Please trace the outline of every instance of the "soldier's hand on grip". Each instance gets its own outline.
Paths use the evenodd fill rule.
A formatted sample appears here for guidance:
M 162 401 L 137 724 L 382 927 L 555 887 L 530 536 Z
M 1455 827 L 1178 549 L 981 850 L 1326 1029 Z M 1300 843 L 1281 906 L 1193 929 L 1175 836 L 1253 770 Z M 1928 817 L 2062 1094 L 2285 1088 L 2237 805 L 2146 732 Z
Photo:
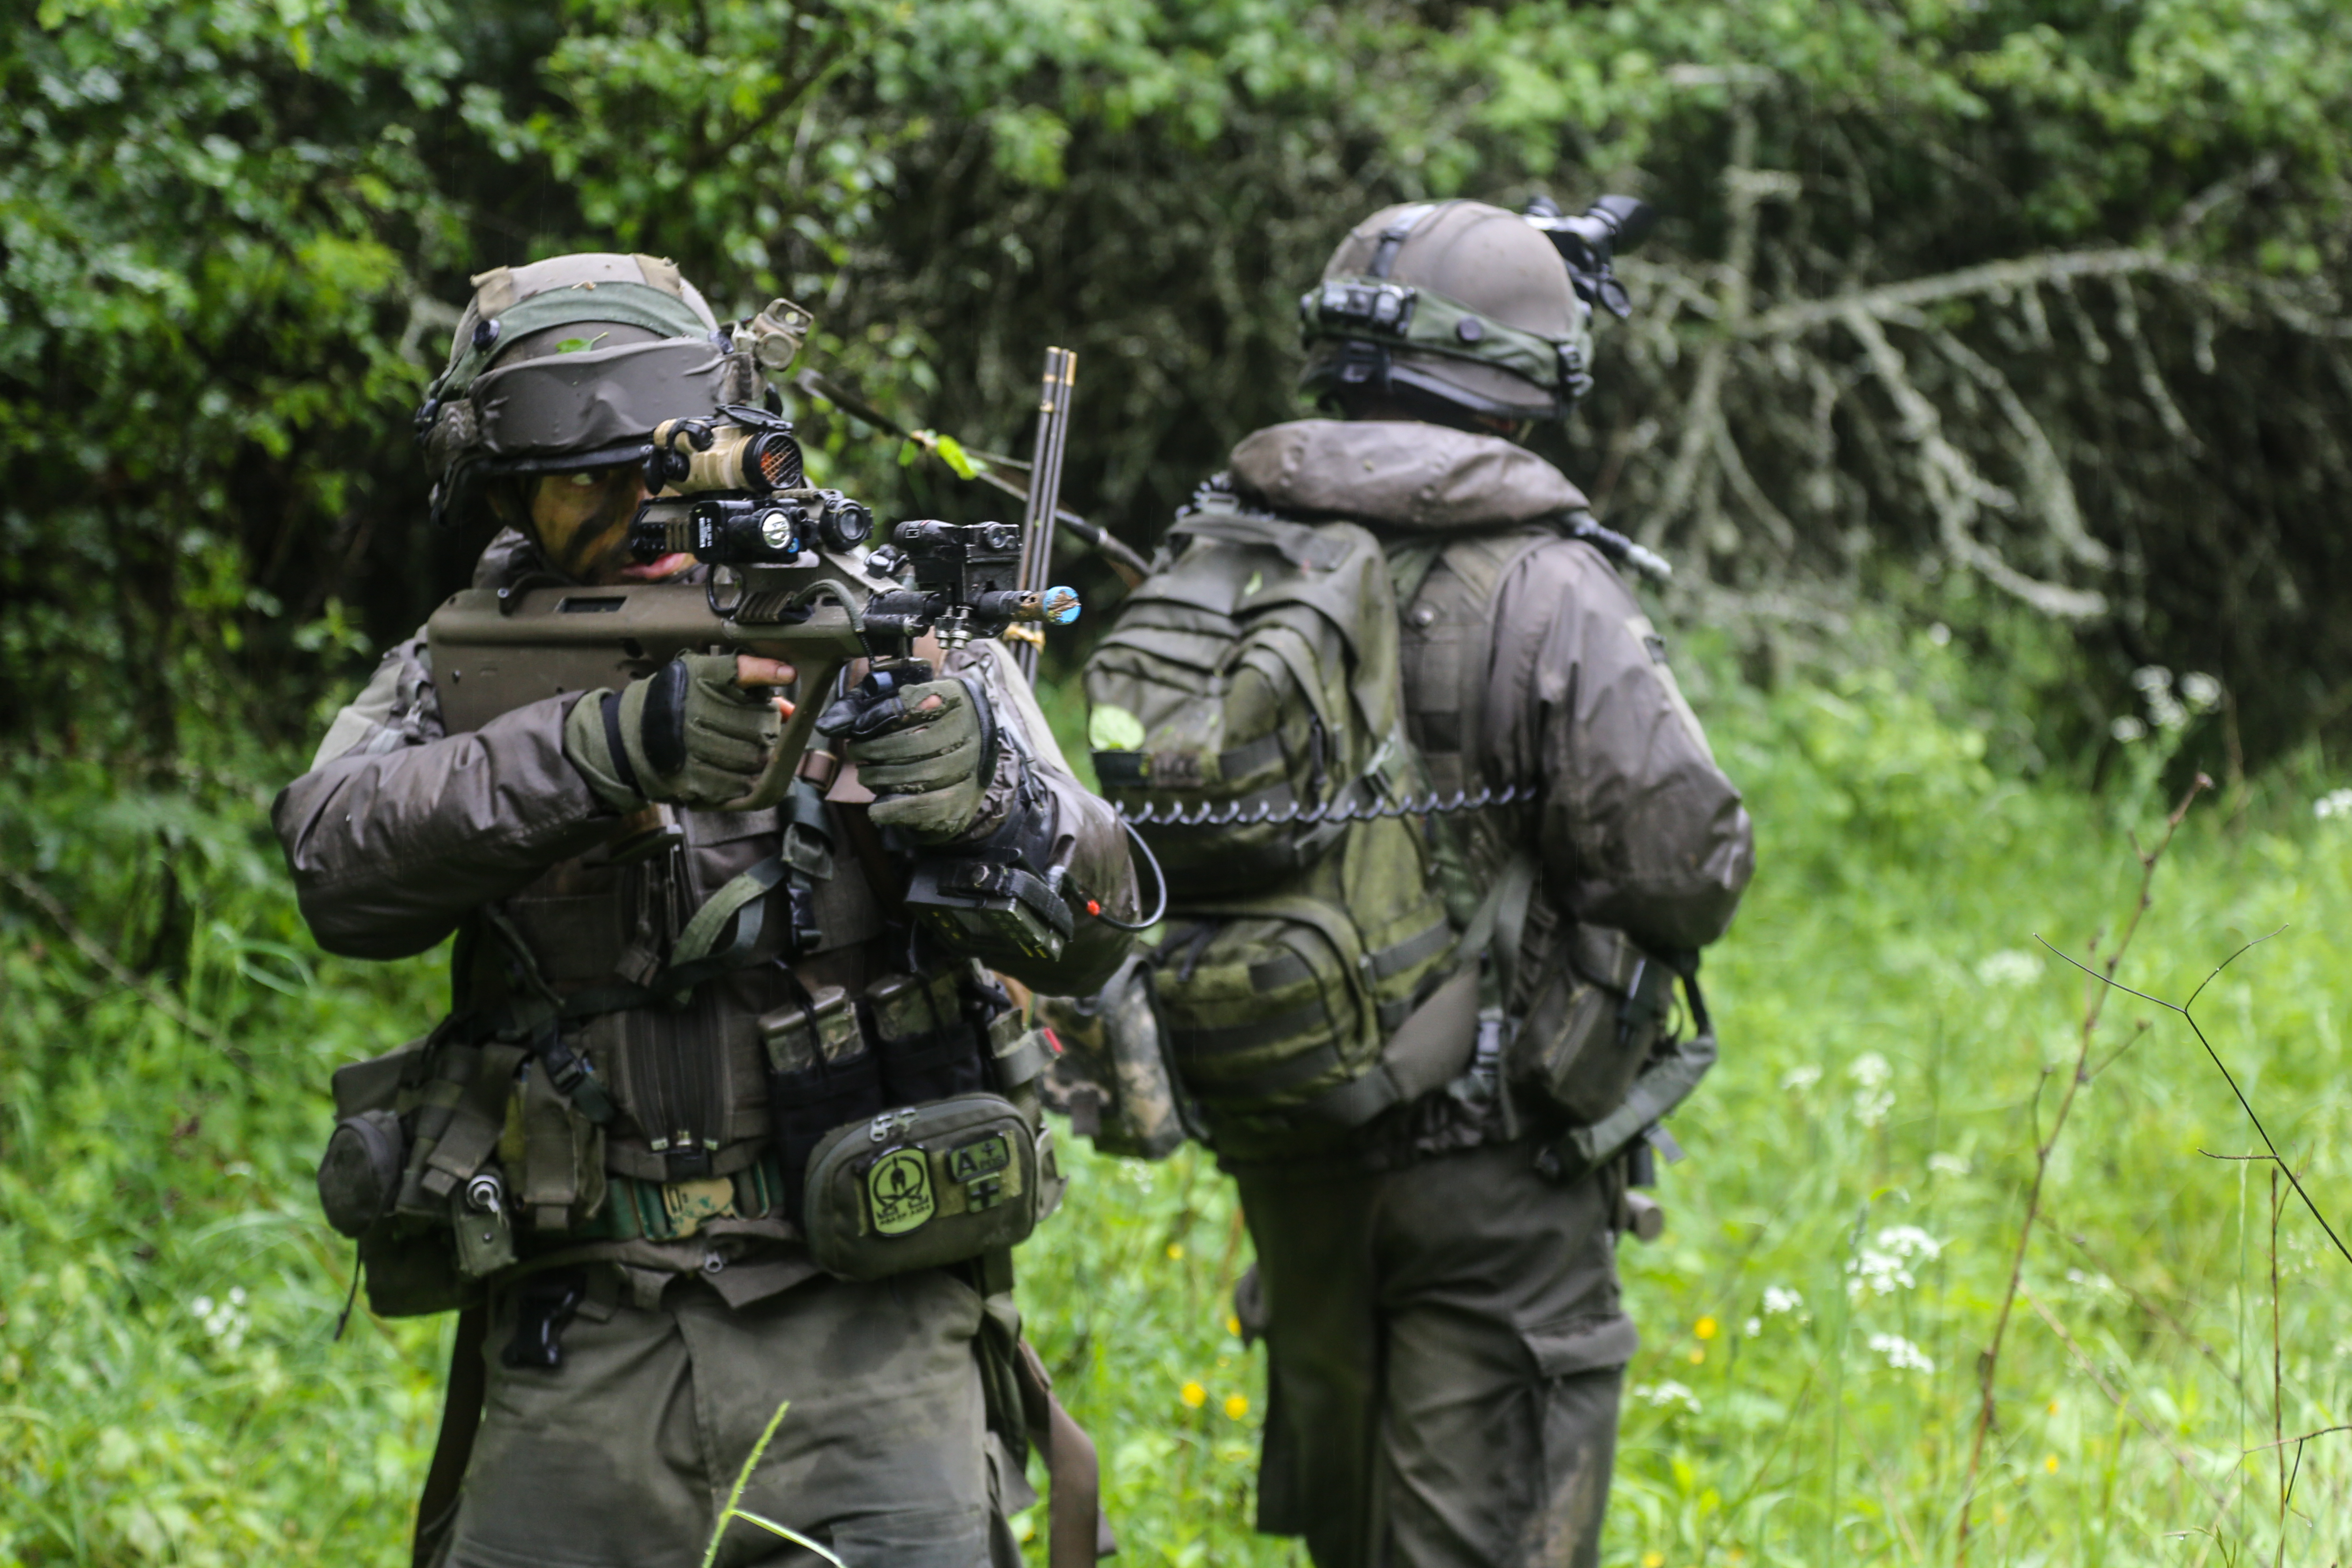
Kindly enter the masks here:
M 736 654 L 685 654 L 619 692 L 594 692 L 573 707 L 565 727 L 565 751 L 602 799 L 621 810 L 651 801 L 700 810 L 726 809 L 746 798 L 770 765 L 792 706 L 772 689 L 794 678 L 791 664 Z
M 897 828 L 927 843 L 945 843 L 968 833 L 978 815 L 994 768 L 995 725 L 986 699 L 974 683 L 947 677 L 883 689 L 862 689 L 833 705 L 818 721 L 816 727 L 840 739 L 844 759 L 858 768 L 858 781 L 877 796 L 869 812 L 876 824 Z

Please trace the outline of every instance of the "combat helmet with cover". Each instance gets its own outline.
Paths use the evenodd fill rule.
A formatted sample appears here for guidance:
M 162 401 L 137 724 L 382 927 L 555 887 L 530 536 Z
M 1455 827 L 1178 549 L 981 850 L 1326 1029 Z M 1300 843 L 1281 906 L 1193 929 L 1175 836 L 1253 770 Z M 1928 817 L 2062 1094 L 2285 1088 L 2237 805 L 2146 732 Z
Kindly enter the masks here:
M 721 324 L 700 292 L 667 259 L 643 255 L 582 252 L 474 276 L 474 294 L 457 321 L 446 367 L 428 387 L 415 426 L 434 485 L 434 515 L 444 519 L 461 513 L 488 478 L 581 470 L 636 461 L 650 454 L 652 430 L 663 421 L 754 401 L 763 373 L 779 374 L 794 357 L 812 323 L 807 311 L 779 298 L 740 328 Z
M 1610 270 L 1612 248 L 1634 243 L 1649 227 L 1651 209 L 1634 198 L 1611 196 L 1571 218 L 1540 197 L 1522 214 L 1468 199 L 1393 205 L 1354 226 L 1330 256 L 1319 283 L 1300 298 L 1302 332 L 1308 353 L 1301 388 L 1342 413 L 1370 392 L 1437 423 L 1469 425 L 1559 420 L 1591 388 L 1591 309 L 1596 302 L 1622 317 L 1624 296 Z

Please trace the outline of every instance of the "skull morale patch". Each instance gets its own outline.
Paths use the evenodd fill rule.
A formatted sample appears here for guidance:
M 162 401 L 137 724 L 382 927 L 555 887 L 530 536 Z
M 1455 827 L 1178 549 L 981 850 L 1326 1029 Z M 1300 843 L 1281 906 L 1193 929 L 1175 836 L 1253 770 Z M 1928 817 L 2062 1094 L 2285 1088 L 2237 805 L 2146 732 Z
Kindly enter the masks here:
M 931 1218 L 936 1207 L 929 1160 L 919 1146 L 905 1146 L 884 1153 L 868 1168 L 865 1177 L 874 1231 L 884 1236 L 900 1236 L 919 1228 Z

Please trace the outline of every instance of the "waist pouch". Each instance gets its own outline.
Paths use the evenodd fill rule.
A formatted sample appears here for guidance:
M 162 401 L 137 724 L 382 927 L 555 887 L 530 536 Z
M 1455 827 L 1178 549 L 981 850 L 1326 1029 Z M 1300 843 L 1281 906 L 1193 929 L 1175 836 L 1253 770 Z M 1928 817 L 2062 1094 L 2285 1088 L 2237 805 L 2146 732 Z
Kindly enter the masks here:
M 803 1226 L 814 1261 L 829 1273 L 852 1281 L 872 1281 L 919 1269 L 942 1266 L 1020 1244 L 1059 1200 L 1064 1185 L 1051 1135 L 1009 1098 L 981 1092 L 884 1111 L 867 1121 L 836 1127 L 812 1151 L 806 1172 Z

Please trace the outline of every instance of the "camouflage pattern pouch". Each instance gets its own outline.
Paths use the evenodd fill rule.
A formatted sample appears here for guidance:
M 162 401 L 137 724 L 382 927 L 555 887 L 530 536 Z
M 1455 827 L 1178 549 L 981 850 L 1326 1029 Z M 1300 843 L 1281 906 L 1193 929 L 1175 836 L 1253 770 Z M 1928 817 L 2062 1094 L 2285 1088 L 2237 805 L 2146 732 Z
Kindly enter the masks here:
M 1058 1201 L 1064 1183 L 1049 1132 L 1034 1127 L 1015 1104 L 996 1094 L 974 1093 L 886 1112 L 835 1129 L 811 1153 L 803 1225 L 814 1262 L 828 1272 L 847 1280 L 873 1281 L 914 1270 L 951 1264 L 1020 1244 Z

